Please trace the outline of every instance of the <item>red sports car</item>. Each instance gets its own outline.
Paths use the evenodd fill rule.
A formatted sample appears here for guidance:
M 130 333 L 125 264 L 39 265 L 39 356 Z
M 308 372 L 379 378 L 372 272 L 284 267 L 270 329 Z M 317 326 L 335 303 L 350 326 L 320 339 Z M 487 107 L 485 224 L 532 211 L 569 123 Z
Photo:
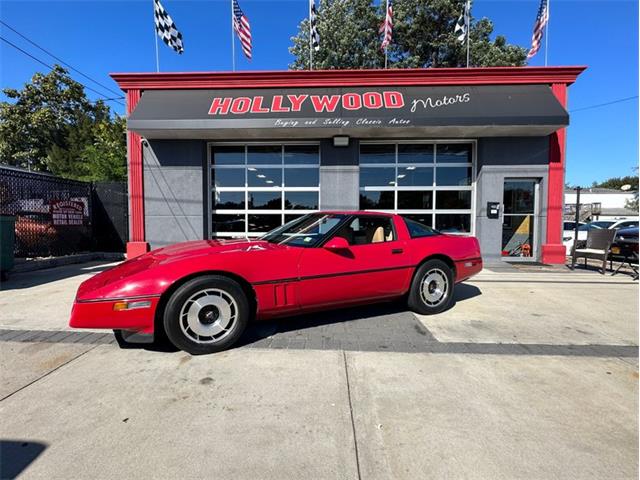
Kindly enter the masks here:
M 447 309 L 452 302 L 454 284 L 467 279 L 483 268 L 477 238 L 443 234 L 427 226 L 394 214 L 367 212 L 319 212 L 300 217 L 254 240 L 211 240 L 193 241 L 155 250 L 96 275 L 80 285 L 71 315 L 70 326 L 78 328 L 113 328 L 120 337 L 164 335 L 177 347 L 192 354 L 204 354 L 227 349 L 238 340 L 251 318 L 263 319 L 406 297 L 410 309 L 421 314 L 433 314 Z

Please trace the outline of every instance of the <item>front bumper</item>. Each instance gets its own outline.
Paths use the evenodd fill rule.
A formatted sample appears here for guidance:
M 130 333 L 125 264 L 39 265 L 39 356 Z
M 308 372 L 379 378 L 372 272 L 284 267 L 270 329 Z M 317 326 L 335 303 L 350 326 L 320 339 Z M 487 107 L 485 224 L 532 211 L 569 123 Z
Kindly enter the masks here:
M 158 295 L 147 297 L 136 297 L 134 301 L 147 301 L 151 304 L 148 307 L 117 311 L 113 310 L 115 303 L 130 299 L 114 299 L 79 301 L 74 302 L 69 323 L 71 328 L 112 329 L 127 330 L 147 334 L 153 334 L 155 313 L 160 299 Z

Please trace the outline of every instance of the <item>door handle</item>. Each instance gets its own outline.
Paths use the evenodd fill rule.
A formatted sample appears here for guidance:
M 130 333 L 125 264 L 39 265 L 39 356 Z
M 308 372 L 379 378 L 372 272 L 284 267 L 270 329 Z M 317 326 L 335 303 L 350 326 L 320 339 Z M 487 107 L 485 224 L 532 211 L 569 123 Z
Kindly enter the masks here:
M 403 249 L 401 248 L 395 248 L 391 250 L 392 255 L 393 254 L 401 254 L 403 253 Z

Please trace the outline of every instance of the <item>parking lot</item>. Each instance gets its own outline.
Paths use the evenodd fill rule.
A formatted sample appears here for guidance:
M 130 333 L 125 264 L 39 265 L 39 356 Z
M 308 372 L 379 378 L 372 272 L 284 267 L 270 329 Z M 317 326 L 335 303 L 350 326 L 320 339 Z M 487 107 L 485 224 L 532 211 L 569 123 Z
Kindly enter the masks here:
M 454 308 L 437 316 L 415 316 L 399 303 L 375 305 L 251 325 L 239 348 L 216 355 L 195 357 L 179 352 L 143 348 L 119 349 L 107 332 L 73 332 L 65 325 L 77 284 L 105 266 L 94 263 L 14 275 L 0 290 L 0 339 L 2 378 L 0 394 L 2 477 L 41 478 L 333 478 L 338 479 L 495 478 L 638 478 L 638 284 L 625 275 L 603 276 L 591 271 L 571 272 L 562 268 L 489 269 L 457 288 Z

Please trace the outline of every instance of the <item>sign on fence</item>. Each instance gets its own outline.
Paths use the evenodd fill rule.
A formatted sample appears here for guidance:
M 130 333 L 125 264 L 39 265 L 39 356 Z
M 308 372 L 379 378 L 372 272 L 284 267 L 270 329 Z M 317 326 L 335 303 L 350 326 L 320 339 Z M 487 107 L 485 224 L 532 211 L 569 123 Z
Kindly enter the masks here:
M 83 225 L 84 205 L 82 202 L 72 201 L 56 201 L 51 203 L 51 210 L 53 225 Z

